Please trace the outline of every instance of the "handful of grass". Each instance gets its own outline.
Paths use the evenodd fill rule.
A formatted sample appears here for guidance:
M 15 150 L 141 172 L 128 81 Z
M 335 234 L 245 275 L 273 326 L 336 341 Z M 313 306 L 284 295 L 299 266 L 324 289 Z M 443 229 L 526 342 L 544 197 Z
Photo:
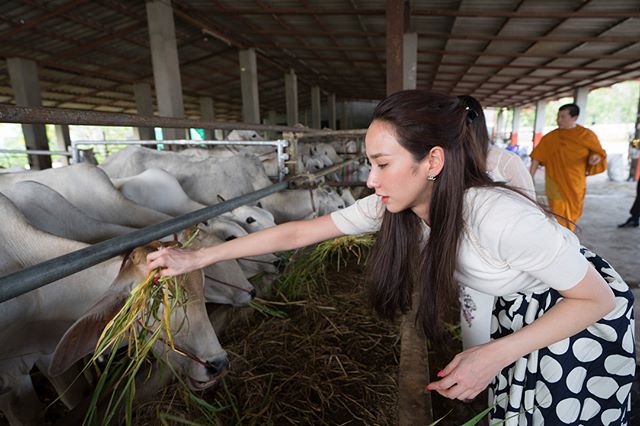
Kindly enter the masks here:
M 172 350 L 176 351 L 171 331 L 171 317 L 174 310 L 186 306 L 187 299 L 186 294 L 182 289 L 181 279 L 174 277 L 163 277 L 155 279 L 155 273 L 151 273 L 144 281 L 134 288 L 123 307 L 107 325 L 101 334 L 90 362 L 96 365 L 101 356 L 107 355 L 107 360 L 102 370 L 91 400 L 91 404 L 85 416 L 84 424 L 97 424 L 99 420 L 97 408 L 104 392 L 109 390 L 110 394 L 102 424 L 108 424 L 124 403 L 126 424 L 131 424 L 132 420 L 131 416 L 136 389 L 135 379 L 140 369 L 144 364 L 154 344 L 161 339 L 161 335 L 164 330 L 163 340 Z M 116 357 L 118 348 L 128 344 L 126 356 Z
M 97 361 L 104 356 L 108 358 L 102 369 L 87 412 L 83 424 L 108 424 L 119 411 L 124 408 L 126 425 L 132 424 L 133 403 L 136 391 L 136 376 L 146 361 L 150 367 L 151 363 L 148 357 L 154 344 L 160 341 L 171 350 L 186 356 L 173 342 L 171 319 L 176 309 L 185 309 L 189 297 L 183 287 L 186 275 L 175 277 L 160 277 L 154 269 L 143 281 L 133 288 L 122 308 L 105 327 L 98 340 L 95 351 L 87 366 L 93 364 L 97 366 Z M 104 416 L 100 420 L 98 412 L 98 403 L 107 399 L 102 395 L 106 392 L 110 392 Z M 118 349 L 127 345 L 126 356 L 117 356 Z M 196 237 L 195 232 L 183 246 L 187 246 Z M 173 328 L 179 331 L 183 323 Z

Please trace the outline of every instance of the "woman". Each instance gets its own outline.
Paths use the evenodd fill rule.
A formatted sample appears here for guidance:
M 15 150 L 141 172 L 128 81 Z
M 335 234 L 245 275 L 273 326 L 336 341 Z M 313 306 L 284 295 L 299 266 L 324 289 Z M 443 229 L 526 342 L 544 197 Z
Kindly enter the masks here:
M 286 223 L 221 245 L 192 251 L 167 249 L 148 255 L 148 268 L 159 268 L 164 276 L 182 273 L 222 260 L 290 249 L 343 235 L 378 231 L 377 241 L 368 264 L 372 304 L 381 316 L 390 318 L 411 308 L 412 292 L 417 292 L 417 320 L 430 340 L 443 339 L 441 312 L 457 295 L 458 283 L 497 297 L 492 325 L 492 341 L 461 352 L 437 375 L 441 379 L 427 386 L 445 397 L 469 400 L 489 386 L 490 404 L 494 405 L 492 420 L 508 419 L 506 424 L 559 424 L 575 422 L 601 424 L 622 424 L 628 422 L 630 405 L 629 395 L 635 367 L 635 348 L 631 324 L 633 300 L 626 283 L 601 258 L 581 248 L 575 236 L 544 213 L 533 201 L 488 178 L 485 172 L 485 158 L 472 130 L 473 115 L 461 99 L 417 90 L 397 92 L 379 103 L 366 136 L 366 153 L 373 166 L 367 182 L 376 194 L 361 200 L 347 209 L 307 221 Z
M 493 181 L 507 183 L 512 188 L 516 188 L 532 199 L 536 199 L 535 188 L 531 175 L 525 165 L 517 154 L 497 147 L 490 142 L 486 121 L 482 106 L 474 97 L 467 95 L 459 97 L 469 109 L 469 113 L 473 118 L 470 122 L 476 141 L 486 157 L 486 169 L 489 176 Z M 463 349 L 486 343 L 490 340 L 491 321 L 494 302 L 494 296 L 460 285 L 459 295 L 460 309 L 460 325 Z

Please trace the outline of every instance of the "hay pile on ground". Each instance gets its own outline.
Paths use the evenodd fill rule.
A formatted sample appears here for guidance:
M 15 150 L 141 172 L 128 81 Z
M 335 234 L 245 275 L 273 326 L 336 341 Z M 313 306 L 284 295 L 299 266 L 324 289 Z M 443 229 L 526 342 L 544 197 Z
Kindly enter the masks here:
M 158 405 L 158 401 L 139 410 L 137 424 L 153 423 L 150 417 L 157 417 L 159 407 L 167 414 L 160 416 L 167 420 L 181 417 L 195 423 L 209 422 L 214 419 L 225 425 L 253 424 L 268 425 L 306 424 L 321 425 L 355 424 L 382 425 L 396 425 L 397 393 L 397 371 L 399 359 L 399 341 L 397 326 L 374 318 L 367 306 L 362 282 L 363 266 L 355 262 L 350 262 L 339 271 L 331 268 L 326 273 L 326 286 L 315 286 L 305 295 L 303 304 L 279 307 L 287 313 L 287 318 L 273 318 L 254 313 L 249 319 L 238 322 L 225 332 L 221 340 L 231 359 L 231 370 L 218 386 L 199 395 L 211 405 L 209 411 L 185 403 L 181 395 L 175 393 Z

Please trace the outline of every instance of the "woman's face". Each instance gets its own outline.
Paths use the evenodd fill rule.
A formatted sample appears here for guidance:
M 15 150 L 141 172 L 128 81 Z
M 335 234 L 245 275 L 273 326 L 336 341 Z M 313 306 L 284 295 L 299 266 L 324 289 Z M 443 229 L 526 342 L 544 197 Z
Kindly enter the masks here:
M 429 172 L 428 156 L 419 162 L 415 161 L 411 153 L 398 143 L 393 126 L 383 121 L 374 121 L 368 128 L 365 140 L 366 154 L 372 166 L 367 182 L 368 187 L 374 189 L 376 194 L 380 197 L 387 210 L 393 213 L 397 213 L 409 208 L 421 218 L 427 221 L 429 201 L 431 193 L 431 184 L 427 179 Z

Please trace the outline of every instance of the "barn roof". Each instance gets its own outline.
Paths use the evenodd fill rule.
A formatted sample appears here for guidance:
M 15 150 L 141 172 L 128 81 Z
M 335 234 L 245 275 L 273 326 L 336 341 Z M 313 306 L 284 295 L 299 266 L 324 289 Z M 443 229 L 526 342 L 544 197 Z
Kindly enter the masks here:
M 601 87 L 620 81 L 640 78 L 640 7 L 637 0 L 460 0 L 417 0 L 412 2 L 407 31 L 418 33 L 418 58 L 417 87 L 457 94 L 472 94 L 487 106 L 512 106 L 528 104 L 540 99 L 571 95 L 578 86 Z M 302 110 L 310 105 L 310 85 L 319 85 L 322 90 L 344 100 L 381 99 L 385 94 L 385 0 L 172 0 L 186 114 L 191 117 L 200 116 L 198 96 L 213 97 L 217 119 L 241 121 L 241 97 L 238 48 L 254 47 L 257 53 L 261 111 L 285 111 L 284 72 L 293 68 L 298 76 L 299 105 Z M 132 83 L 154 83 L 144 0 L 5 0 L 0 3 L 0 57 L 25 57 L 38 62 L 44 106 L 136 113 Z M 6 63 L 0 60 L 0 103 L 14 103 Z

